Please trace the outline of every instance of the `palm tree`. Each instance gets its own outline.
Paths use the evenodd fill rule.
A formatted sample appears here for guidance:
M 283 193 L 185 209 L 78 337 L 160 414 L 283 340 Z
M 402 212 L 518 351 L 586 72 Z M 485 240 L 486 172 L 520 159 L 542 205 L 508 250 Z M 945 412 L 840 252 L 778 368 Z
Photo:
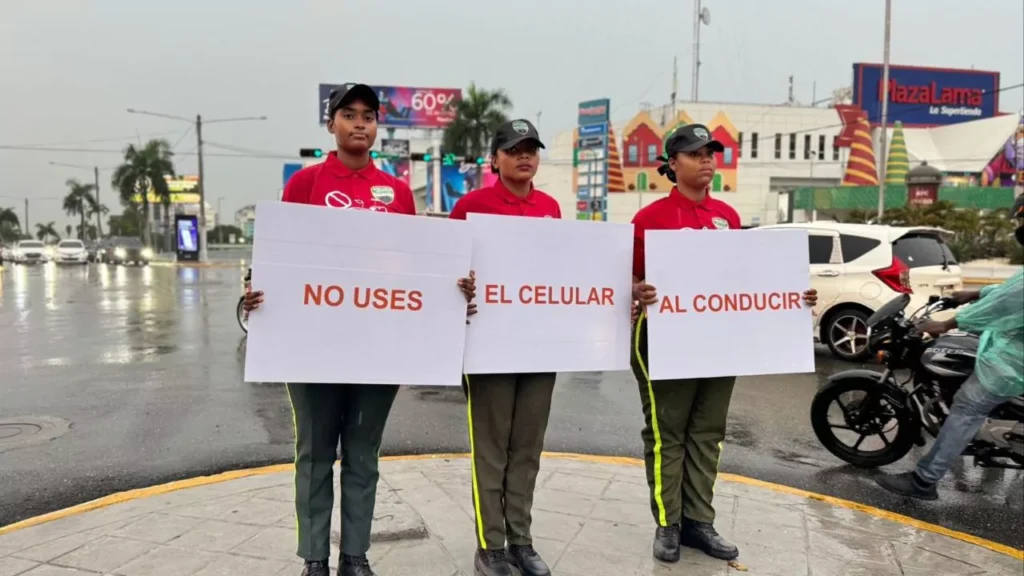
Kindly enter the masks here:
M 68 223 L 65 227 L 66 237 L 71 237 L 74 229 L 73 225 L 69 224 Z
M 56 223 L 52 221 L 45 224 L 41 223 L 36 223 L 36 236 L 38 240 L 45 241 L 50 238 L 60 241 L 60 237 L 59 233 L 56 229 Z
M 115 170 L 112 179 L 112 186 L 118 190 L 122 203 L 126 206 L 141 206 L 142 226 L 141 234 L 143 242 L 146 246 L 150 245 L 149 207 L 150 199 L 149 194 L 151 190 L 158 199 L 170 195 L 165 176 L 174 175 L 174 168 L 171 159 L 172 153 L 170 144 L 164 139 L 151 140 L 140 148 L 130 144 L 124 150 L 124 163 Z
M 84 184 L 75 179 L 67 179 L 66 184 L 70 191 L 63 201 L 63 208 L 67 215 L 72 216 L 78 216 L 80 220 L 79 231 L 84 229 L 85 220 L 97 203 L 93 192 L 96 187 L 92 184 Z M 68 236 L 71 236 L 72 225 L 67 227 L 68 232 Z M 79 239 L 84 240 L 83 236 L 79 235 Z
M 21 236 L 21 230 L 20 221 L 15 211 L 10 208 L 0 208 L 0 240 L 15 240 Z
M 512 107 L 512 102 L 503 89 L 498 89 L 491 91 L 478 88 L 472 83 L 467 90 L 466 97 L 454 104 L 455 119 L 445 130 L 443 145 L 445 152 L 468 157 L 480 157 L 486 155 L 489 151 L 491 139 L 499 126 L 508 121 L 507 113 Z

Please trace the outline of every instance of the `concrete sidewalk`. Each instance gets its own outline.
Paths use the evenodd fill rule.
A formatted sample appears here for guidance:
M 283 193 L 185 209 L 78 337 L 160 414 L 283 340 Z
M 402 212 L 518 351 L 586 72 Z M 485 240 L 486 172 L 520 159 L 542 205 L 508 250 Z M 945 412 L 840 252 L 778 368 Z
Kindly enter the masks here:
M 753 575 L 936 576 L 959 574 L 1021 576 L 1024 566 L 1020 552 L 952 533 L 874 509 L 743 478 L 722 475 L 717 488 L 718 530 L 741 547 L 740 560 L 729 565 L 687 548 L 678 565 L 657 565 L 650 555 L 653 527 L 643 469 L 635 460 L 551 454 L 544 459 L 534 506 L 534 544 L 558 576 L 721 575 L 743 572 Z M 95 574 L 129 576 L 298 576 L 302 564 L 294 555 L 295 540 L 291 478 L 288 465 L 189 480 L 118 495 L 0 529 L 0 576 L 82 576 Z M 475 547 L 469 461 L 461 455 L 384 459 L 378 495 L 371 561 L 379 576 L 438 576 L 471 575 Z

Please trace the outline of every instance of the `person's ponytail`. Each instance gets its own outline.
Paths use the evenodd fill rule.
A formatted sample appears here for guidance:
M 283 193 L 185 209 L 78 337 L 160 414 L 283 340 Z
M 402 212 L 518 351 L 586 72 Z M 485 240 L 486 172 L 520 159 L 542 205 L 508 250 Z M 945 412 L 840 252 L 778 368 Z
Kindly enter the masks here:
M 665 176 L 668 180 L 674 184 L 677 183 L 676 175 L 668 163 L 668 158 L 665 156 L 658 156 L 656 159 L 664 163 L 658 166 L 657 170 L 659 174 Z

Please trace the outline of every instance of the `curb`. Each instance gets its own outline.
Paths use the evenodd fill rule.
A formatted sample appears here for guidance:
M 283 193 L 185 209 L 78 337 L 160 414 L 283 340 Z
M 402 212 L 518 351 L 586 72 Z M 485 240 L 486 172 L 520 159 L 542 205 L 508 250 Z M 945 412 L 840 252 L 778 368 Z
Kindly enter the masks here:
M 154 267 L 169 268 L 243 268 L 248 265 L 248 261 L 241 261 L 239 262 L 209 262 L 205 263 L 195 262 L 151 262 L 150 265 Z
M 293 471 L 293 464 L 281 464 L 262 467 L 239 470 L 181 480 L 154 486 L 117 493 L 75 506 L 34 517 L 0 528 L 1 535 L 118 504 L 192 488 L 255 476 Z M 918 529 L 949 537 L 1024 561 L 1024 551 L 968 534 L 856 502 L 733 474 L 721 473 L 717 477 L 722 480 L 805 498 L 856 511 Z M 643 467 L 644 461 L 638 458 L 550 452 L 543 452 L 543 458 L 599 464 Z M 447 459 L 469 459 L 470 453 L 443 453 L 434 454 L 380 457 L 383 462 Z

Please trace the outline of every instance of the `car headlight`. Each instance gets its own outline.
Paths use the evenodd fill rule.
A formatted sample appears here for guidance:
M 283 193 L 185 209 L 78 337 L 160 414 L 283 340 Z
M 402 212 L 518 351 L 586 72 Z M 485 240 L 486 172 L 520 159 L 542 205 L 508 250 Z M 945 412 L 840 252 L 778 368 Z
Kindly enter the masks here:
M 149 259 L 153 257 L 153 253 L 152 249 L 147 247 L 148 248 L 143 248 L 141 252 L 141 256 L 146 259 Z
M 123 258 L 127 256 L 127 251 L 123 248 L 116 248 L 114 252 L 115 256 L 119 258 Z
M 56 252 L 54 248 L 52 247 L 47 247 L 44 252 L 46 256 L 51 258 L 54 257 L 54 256 Z

